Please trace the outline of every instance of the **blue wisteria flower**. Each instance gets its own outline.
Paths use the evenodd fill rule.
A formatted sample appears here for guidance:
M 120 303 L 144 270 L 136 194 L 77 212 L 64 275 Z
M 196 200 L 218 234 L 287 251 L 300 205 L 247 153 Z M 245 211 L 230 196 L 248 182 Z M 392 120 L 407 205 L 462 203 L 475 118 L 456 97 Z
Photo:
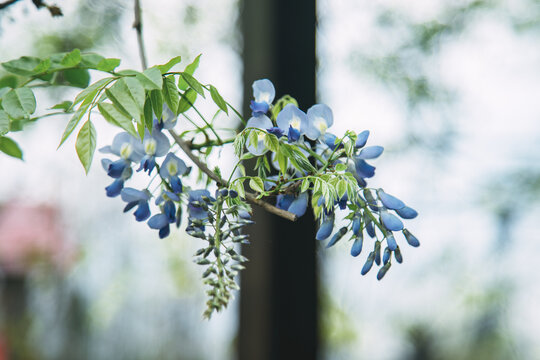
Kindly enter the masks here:
M 159 157 L 165 156 L 170 148 L 170 142 L 167 136 L 156 129 L 155 128 L 151 135 L 147 130 L 146 132 L 142 144 L 144 155 L 141 160 L 139 169 L 137 171 L 143 170 L 148 172 L 150 175 L 156 164 L 155 159 Z
M 265 133 L 267 129 L 272 127 L 272 122 L 266 115 L 262 115 L 257 117 L 253 117 L 249 119 L 246 125 L 246 128 L 255 128 L 260 129 L 265 131 L 259 131 L 257 135 L 257 142 L 255 145 L 248 142 L 247 147 L 248 150 L 251 154 L 259 156 L 267 152 L 267 150 L 264 144 L 264 139 L 266 135 Z
M 252 85 L 254 100 L 251 101 L 250 107 L 252 111 L 252 116 L 255 117 L 265 115 L 268 111 L 274 99 L 275 95 L 275 90 L 274 86 L 270 80 L 266 79 L 262 79 L 254 82 Z
M 281 111 L 278 115 L 276 120 L 277 126 L 288 138 L 289 142 L 294 142 L 298 141 L 301 135 L 305 134 L 309 126 L 308 121 L 307 115 L 301 110 L 293 104 L 287 104 Z
M 121 132 L 114 137 L 112 145 L 103 147 L 98 151 L 108 154 L 113 154 L 120 157 L 120 160 L 108 162 L 102 165 L 107 165 L 106 171 L 109 176 L 115 178 L 120 178 L 127 167 L 131 166 L 131 162 L 139 162 L 143 155 L 143 148 L 138 140 L 126 132 Z
M 276 207 L 290 212 L 294 214 L 299 217 L 303 216 L 305 213 L 308 205 L 309 195 L 306 191 L 295 196 L 291 194 L 282 194 L 277 196 L 276 203 Z
M 333 125 L 333 114 L 331 109 L 327 105 L 321 104 L 316 104 L 311 107 L 307 112 L 308 124 L 305 130 L 305 136 L 312 140 L 316 140 L 320 138 L 325 135 L 328 128 Z
M 128 211 L 135 207 L 138 207 L 134 213 L 135 219 L 140 222 L 145 220 L 149 218 L 151 214 L 149 206 L 149 202 L 151 195 L 148 190 L 139 190 L 132 188 L 124 188 L 121 192 L 121 197 L 123 201 L 127 203 L 126 207 L 124 208 L 124 212 Z
M 169 180 L 172 190 L 176 193 L 182 193 L 183 187 L 180 177 L 188 172 L 188 168 L 183 160 L 178 157 L 172 153 L 168 153 L 165 159 L 160 168 L 160 174 L 163 179 Z
M 168 106 L 167 104 L 163 104 L 163 108 L 161 120 L 154 117 L 153 122 L 154 128 L 160 131 L 164 129 L 168 130 L 174 128 L 177 122 L 177 117 L 174 113 Z

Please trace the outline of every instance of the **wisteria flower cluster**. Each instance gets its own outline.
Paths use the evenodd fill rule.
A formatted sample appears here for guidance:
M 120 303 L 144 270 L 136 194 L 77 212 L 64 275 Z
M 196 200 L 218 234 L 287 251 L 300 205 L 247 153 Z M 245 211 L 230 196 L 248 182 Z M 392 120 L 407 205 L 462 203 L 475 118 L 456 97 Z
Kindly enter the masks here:
M 292 221 L 312 210 L 318 222 L 317 240 L 326 242 L 326 247 L 331 247 L 349 234 L 350 254 L 355 257 L 361 254 L 365 239 L 372 238 L 372 247 L 360 271 L 364 275 L 375 265 L 379 267 L 377 278 L 382 280 L 393 262 L 402 263 L 399 232 L 410 246 L 417 247 L 420 242 L 404 225 L 402 220 L 414 219 L 418 213 L 401 200 L 379 188 L 368 187 L 367 181 L 375 175 L 375 167 L 369 163 L 383 153 L 383 147 L 368 145 L 369 131 L 356 132 L 348 131 L 340 137 L 329 131 L 334 123 L 332 110 L 325 104 L 316 104 L 303 111 L 295 99 L 287 94 L 275 101 L 276 92 L 271 80 L 263 79 L 253 82 L 252 114 L 247 122 L 221 95 L 213 85 L 200 83 L 193 75 L 199 64 L 199 56 L 182 71 L 171 71 L 182 59 L 178 57 L 140 72 L 132 70 L 117 71 L 120 59 L 108 59 L 96 54 L 85 54 L 76 49 L 69 53 L 55 54 L 45 59 L 26 57 L 2 63 L 5 70 L 23 79 L 0 83 L 0 151 L 22 159 L 22 150 L 7 135 L 44 116 L 67 113 L 70 117 L 59 146 L 79 127 L 75 145 L 81 163 L 88 173 L 96 147 L 97 135 L 92 120 L 96 111 L 110 124 L 122 130 L 110 144 L 99 150 L 107 156 L 100 163 L 112 181 L 104 190 L 108 197 L 119 198 L 125 203 L 124 212 L 132 212 L 136 222 L 144 222 L 162 238 L 169 236 L 172 228 L 184 226 L 188 234 L 205 242 L 195 256 L 195 262 L 205 267 L 204 282 L 209 286 L 206 317 L 226 306 L 237 288 L 235 278 L 247 259 L 240 254 L 239 244 L 250 243 L 242 228 L 253 223 L 250 216 L 252 204 Z M 65 101 L 53 107 L 54 113 L 31 117 L 37 106 L 32 86 L 46 87 L 60 84 L 84 88 L 73 101 Z M 208 166 L 212 150 L 232 143 L 238 159 L 227 179 L 223 178 L 221 168 Z M 213 122 L 218 116 L 236 117 L 244 125 L 241 131 L 218 129 Z M 218 110 L 211 119 L 201 112 L 196 103 L 207 100 L 207 94 Z M 89 70 L 99 70 L 107 76 L 89 84 Z M 134 176 L 146 177 L 147 181 L 143 188 L 132 185 Z M 247 172 L 245 164 L 248 160 L 256 165 Z

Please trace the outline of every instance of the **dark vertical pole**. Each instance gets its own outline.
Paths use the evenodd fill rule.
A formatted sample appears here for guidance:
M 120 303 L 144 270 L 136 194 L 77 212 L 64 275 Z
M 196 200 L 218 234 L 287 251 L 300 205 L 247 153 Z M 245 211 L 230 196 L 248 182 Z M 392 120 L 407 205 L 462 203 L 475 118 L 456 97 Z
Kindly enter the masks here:
M 318 346 L 318 329 L 317 266 L 315 252 L 315 223 L 309 210 L 298 222 L 292 223 L 255 208 L 254 220 L 258 223 L 250 228 L 251 244 L 242 250 L 251 261 L 242 275 L 240 301 L 239 360 L 289 359 L 316 359 Z M 268 77 L 275 85 L 278 98 L 286 93 L 296 98 L 304 111 L 315 102 L 315 74 L 316 68 L 315 45 L 316 13 L 315 0 L 244 0 L 241 17 L 244 42 L 244 114 L 249 117 L 249 101 L 252 96 L 251 84 L 255 80 Z

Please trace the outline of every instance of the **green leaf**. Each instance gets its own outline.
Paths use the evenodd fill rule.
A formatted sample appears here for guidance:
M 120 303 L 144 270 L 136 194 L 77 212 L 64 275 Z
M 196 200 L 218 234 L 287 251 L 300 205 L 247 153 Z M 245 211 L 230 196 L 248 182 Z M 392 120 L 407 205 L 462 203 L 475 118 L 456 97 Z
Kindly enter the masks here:
M 23 155 L 22 151 L 16 142 L 11 139 L 7 137 L 1 136 L 0 139 L 0 151 L 8 155 L 22 160 L 23 159 Z
M 168 61 L 166 64 L 160 65 L 155 66 L 160 70 L 161 74 L 164 74 L 169 71 L 172 67 L 181 62 L 181 56 L 177 56 Z
M 2 105 L 4 109 L 12 118 L 17 119 L 27 117 L 35 112 L 36 106 L 36 100 L 33 93 L 31 89 L 27 87 L 23 87 L 10 90 L 3 96 Z
M 0 88 L 5 88 L 7 87 L 12 88 L 16 88 L 18 84 L 18 81 L 16 76 L 12 75 L 7 75 L 1 78 L 0 79 Z
M 162 92 L 163 97 L 166 103 L 173 112 L 178 109 L 179 99 L 178 89 L 177 88 L 174 80 L 174 76 L 166 76 L 164 80 Z M 176 111 L 175 115 L 179 114 Z
M 139 80 L 146 90 L 162 90 L 163 80 L 161 73 L 158 68 L 152 67 L 135 76 Z
M 310 180 L 308 179 L 304 179 L 302 182 L 301 188 L 300 191 L 301 193 L 306 192 L 309 188 L 310 184 Z
M 180 114 L 188 110 L 194 105 L 197 98 L 197 92 L 196 92 L 192 89 L 188 89 L 188 90 L 184 92 L 181 96 L 178 106 L 177 114 Z
M 184 73 L 186 73 L 190 75 L 193 75 L 196 69 L 198 68 L 201 55 L 200 53 L 194 60 L 194 61 L 185 68 Z M 181 77 L 179 79 L 178 85 L 179 89 L 183 90 L 187 90 L 189 86 L 187 82 Z
M 149 132 L 152 133 L 153 123 L 153 117 L 152 102 L 150 96 L 147 96 L 144 106 L 143 112 L 144 116 L 144 123 Z M 144 138 L 144 134 L 143 132 L 143 136 Z
M 88 109 L 89 108 L 89 104 L 90 103 L 81 105 L 71 118 L 66 127 L 63 134 L 60 142 L 57 149 L 60 148 L 74 130 Z
M 62 66 L 67 67 L 72 67 L 76 66 L 80 63 L 82 59 L 81 54 L 81 50 L 77 49 L 73 49 L 73 51 L 66 54 L 60 63 Z
M 102 71 L 108 72 L 112 72 L 115 68 L 119 66 L 121 62 L 121 60 L 116 58 L 105 58 L 107 59 L 103 59 L 97 64 L 96 69 Z
M 76 97 L 74 101 L 72 106 L 76 105 L 80 102 L 90 97 L 90 101 L 93 101 L 92 100 L 100 89 L 105 86 L 113 80 L 115 78 L 109 77 L 102 79 L 95 82 L 85 89 L 80 92 Z
M 195 91 L 205 98 L 204 91 L 202 85 L 193 76 L 185 72 L 180 74 L 180 79 L 182 79 L 183 78 L 190 88 L 194 89 Z
M 81 56 L 81 60 L 80 65 L 86 67 L 93 68 L 91 69 L 96 69 L 101 61 L 104 60 L 104 57 L 98 54 L 94 53 L 83 53 Z
M 43 60 L 33 69 L 33 72 L 36 74 L 47 72 L 46 71 L 50 68 L 51 64 L 51 59 L 49 58 L 47 58 Z
M 234 187 L 237 192 L 238 193 L 240 198 L 245 198 L 245 191 L 243 183 L 243 181 L 238 181 L 234 182 Z
M 34 69 L 42 62 L 41 58 L 24 56 L 18 59 L 9 61 L 2 63 L 2 65 L 7 71 L 17 75 L 27 76 L 31 76 L 35 74 Z
M 51 109 L 60 110 L 64 110 L 66 113 L 71 108 L 73 103 L 71 101 L 67 101 L 67 100 L 57 104 L 50 108 Z
M 132 117 L 138 122 L 140 121 L 142 111 L 145 99 L 145 92 L 140 82 L 133 78 L 123 78 L 119 80 L 110 88 L 105 91 L 107 95 L 117 107 L 119 109 Z
M 254 177 L 249 180 L 249 186 L 254 190 L 260 193 L 263 193 L 264 191 L 264 183 L 262 179 L 258 177 Z
M 98 104 L 98 109 L 106 121 L 125 130 L 133 136 L 137 137 L 139 133 L 136 132 L 131 118 L 112 104 L 106 102 Z
M 282 174 L 286 174 L 287 173 L 288 163 L 288 159 L 286 155 L 281 151 L 280 150 L 277 154 L 277 160 Z
M 275 135 L 271 134 L 266 134 L 264 139 L 264 143 L 265 147 L 269 149 L 274 152 L 277 152 L 279 149 L 279 141 L 277 137 Z
M 6 112 L 2 110 L 0 110 L 0 136 L 5 135 L 10 129 L 10 120 Z
M 86 88 L 90 81 L 90 75 L 87 69 L 68 69 L 63 71 L 64 78 L 70 85 L 81 88 Z
M 216 105 L 228 115 L 228 111 L 227 104 L 214 86 L 210 85 L 210 90 L 211 96 Z
M 163 110 L 163 99 L 162 92 L 158 90 L 149 91 L 151 103 L 153 111 L 157 119 L 161 119 Z
M 337 189 L 338 197 L 341 198 L 342 198 L 345 193 L 346 193 L 347 189 L 347 183 L 343 180 L 339 180 L 339 181 L 337 184 Z
M 82 127 L 78 134 L 76 142 L 76 151 L 81 163 L 83 166 L 87 175 L 90 168 L 96 146 L 96 131 L 91 121 L 88 119 Z
M 143 122 L 138 122 L 137 125 L 137 131 L 138 135 L 142 142 L 143 138 L 144 140 L 145 130 L 145 123 Z
M 335 165 L 335 170 L 339 172 L 341 171 L 345 171 L 347 169 L 347 165 L 343 164 L 344 163 L 339 163 Z
M 74 49 L 74 50 L 66 54 L 61 61 L 61 65 L 65 67 L 74 67 L 80 63 L 82 59 L 80 50 L 78 49 Z

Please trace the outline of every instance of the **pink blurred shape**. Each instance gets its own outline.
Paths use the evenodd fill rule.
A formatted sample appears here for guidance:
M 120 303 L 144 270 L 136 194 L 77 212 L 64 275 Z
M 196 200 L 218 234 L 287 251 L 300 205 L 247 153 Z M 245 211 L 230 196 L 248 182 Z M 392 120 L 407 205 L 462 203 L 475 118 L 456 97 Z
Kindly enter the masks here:
M 46 263 L 60 269 L 65 269 L 72 263 L 75 257 L 74 247 L 68 243 L 61 223 L 61 219 L 58 208 L 50 205 L 27 205 L 12 201 L 0 207 L 0 268 L 10 274 L 24 275 L 31 265 L 37 262 Z

